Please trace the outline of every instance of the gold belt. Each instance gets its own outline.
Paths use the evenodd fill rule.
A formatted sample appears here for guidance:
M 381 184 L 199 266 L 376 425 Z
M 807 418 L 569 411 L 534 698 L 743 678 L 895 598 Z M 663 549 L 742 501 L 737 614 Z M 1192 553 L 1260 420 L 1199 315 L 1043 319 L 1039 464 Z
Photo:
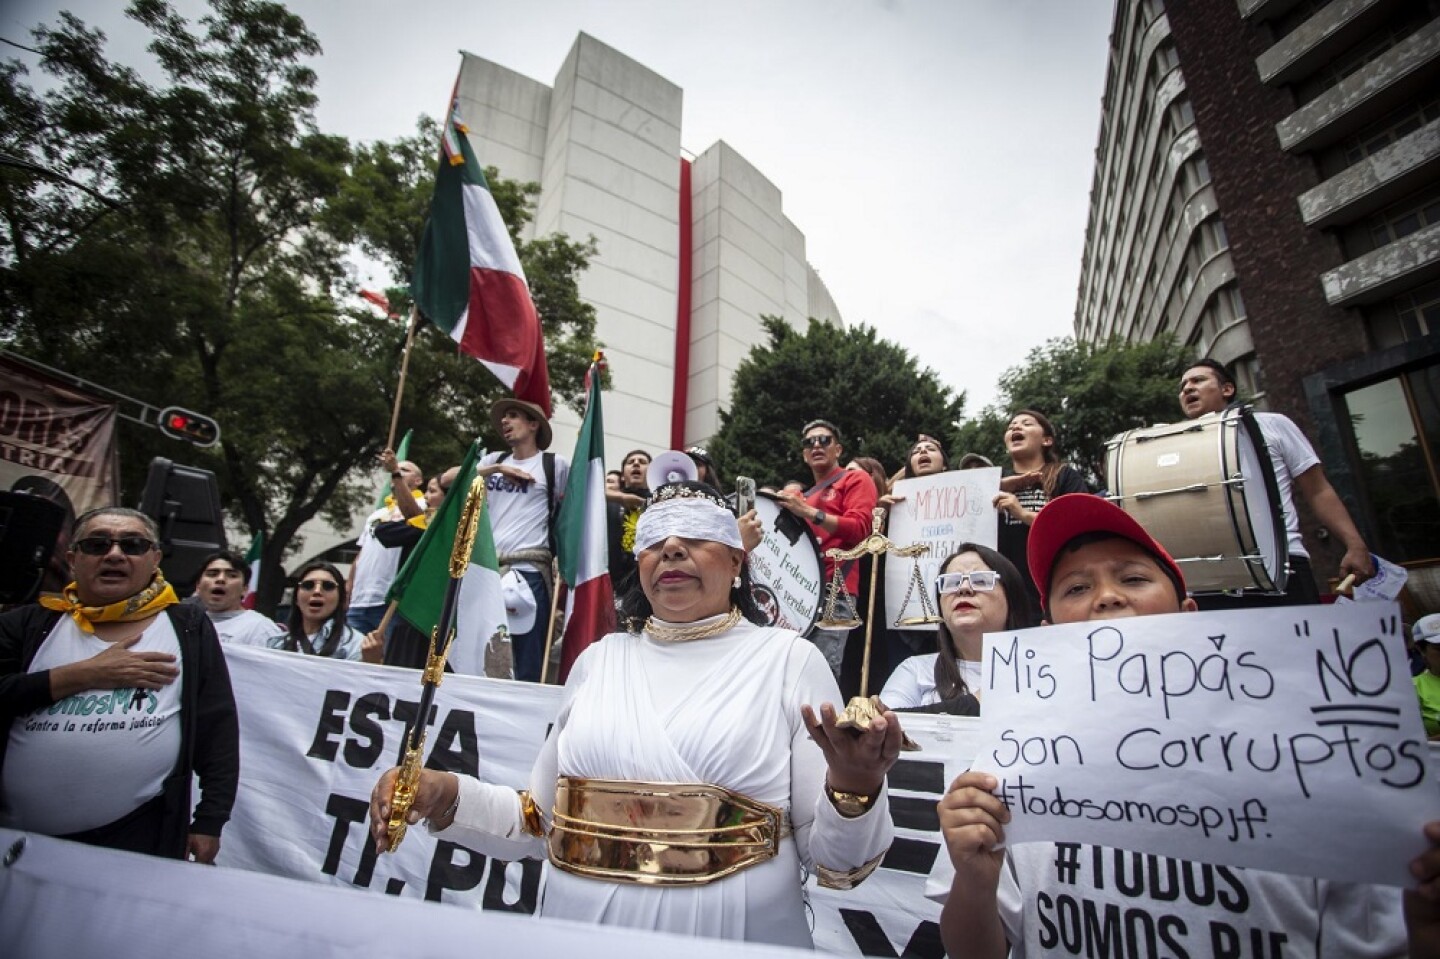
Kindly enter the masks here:
M 789 833 L 782 810 L 716 785 L 661 783 L 559 777 L 554 810 L 548 841 L 549 858 L 556 867 L 574 874 L 611 881 L 653 885 L 704 885 L 776 856 L 781 838 Z

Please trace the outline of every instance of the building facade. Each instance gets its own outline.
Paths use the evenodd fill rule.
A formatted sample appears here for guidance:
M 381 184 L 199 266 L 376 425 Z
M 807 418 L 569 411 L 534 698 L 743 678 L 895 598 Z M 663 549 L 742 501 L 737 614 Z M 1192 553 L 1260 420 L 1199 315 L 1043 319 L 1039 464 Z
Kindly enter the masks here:
M 605 396 L 606 452 L 613 465 L 632 447 L 655 451 L 705 442 L 718 428 L 735 369 L 752 347 L 763 341 L 760 315 L 779 315 L 801 329 L 809 317 L 842 322 L 832 298 L 805 257 L 805 235 L 784 214 L 781 190 L 722 140 L 691 157 L 682 145 L 683 92 L 679 87 L 630 58 L 582 32 L 549 86 L 467 52 L 460 73 L 459 108 L 478 158 L 507 178 L 540 183 L 541 191 L 530 237 L 562 232 L 577 240 L 594 236 L 599 251 L 579 281 L 580 295 L 596 309 L 598 338 L 604 343 L 614 386 Z M 556 409 L 554 449 L 569 453 L 578 431 L 578 418 L 569 409 Z
M 1419 568 L 1440 556 L 1440 1 L 1422 0 L 1117 0 L 1075 323 L 1080 339 L 1145 341 L 1165 332 L 1234 368 L 1243 396 L 1295 419 L 1314 442 L 1328 473 L 1375 553 Z M 1301 506 L 1302 528 L 1322 570 L 1333 571 L 1339 552 Z M 1412 585 L 1424 591 L 1426 574 L 1412 574 Z

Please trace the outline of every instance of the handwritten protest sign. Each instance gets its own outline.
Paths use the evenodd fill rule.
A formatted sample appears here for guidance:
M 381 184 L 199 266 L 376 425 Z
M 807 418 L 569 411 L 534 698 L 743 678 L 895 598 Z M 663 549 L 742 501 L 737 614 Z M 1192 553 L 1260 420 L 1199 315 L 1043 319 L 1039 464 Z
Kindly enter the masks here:
M 1000 779 L 998 793 L 1012 811 L 1007 841 L 1063 840 L 1096 843 L 1205 862 L 1254 867 L 1317 877 L 1402 885 L 1410 882 L 1404 866 L 1423 849 L 1422 824 L 1440 814 L 1440 792 L 1427 769 L 1429 752 L 1406 663 L 1398 608 L 1391 602 L 1111 619 L 985 636 L 982 729 L 975 767 Z
M 954 471 L 897 481 L 893 493 L 905 498 L 891 507 L 886 536 L 899 547 L 921 542 L 930 546 L 929 554 L 919 559 L 920 582 L 926 590 L 933 590 L 933 581 L 941 563 L 962 542 L 973 542 L 992 547 L 996 545 L 997 527 L 993 501 L 999 490 L 1000 468 L 982 468 Z M 885 564 L 886 626 L 890 628 L 911 628 L 934 631 L 934 624 L 895 626 L 898 620 L 920 616 L 920 598 L 910 589 L 915 563 L 892 556 Z

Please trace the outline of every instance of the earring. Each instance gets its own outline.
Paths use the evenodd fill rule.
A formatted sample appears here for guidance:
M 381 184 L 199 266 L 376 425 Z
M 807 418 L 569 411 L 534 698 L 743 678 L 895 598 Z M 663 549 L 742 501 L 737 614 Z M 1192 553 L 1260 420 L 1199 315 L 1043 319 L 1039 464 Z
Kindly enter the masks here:
M 736 575 L 732 582 L 732 588 L 739 589 L 742 585 L 742 580 L 740 576 Z

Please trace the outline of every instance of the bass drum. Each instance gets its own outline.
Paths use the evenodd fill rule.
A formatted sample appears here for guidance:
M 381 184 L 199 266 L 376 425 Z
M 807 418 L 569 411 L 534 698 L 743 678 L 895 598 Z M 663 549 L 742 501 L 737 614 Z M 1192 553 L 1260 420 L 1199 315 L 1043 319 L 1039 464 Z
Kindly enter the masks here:
M 769 625 L 792 630 L 803 635 L 812 627 L 820 612 L 823 581 L 823 567 L 818 546 L 807 524 L 777 504 L 771 494 L 761 490 L 757 495 L 755 507 L 764 530 L 763 541 L 746 557 L 752 583 L 752 595 Z
M 1283 594 L 1288 576 L 1286 533 L 1274 474 L 1261 430 L 1249 407 L 1234 407 L 1180 424 L 1160 425 L 1119 434 L 1107 443 L 1107 468 L 1112 500 L 1134 517 L 1178 561 L 1190 592 L 1200 594 L 1242 591 L 1266 594 Z

